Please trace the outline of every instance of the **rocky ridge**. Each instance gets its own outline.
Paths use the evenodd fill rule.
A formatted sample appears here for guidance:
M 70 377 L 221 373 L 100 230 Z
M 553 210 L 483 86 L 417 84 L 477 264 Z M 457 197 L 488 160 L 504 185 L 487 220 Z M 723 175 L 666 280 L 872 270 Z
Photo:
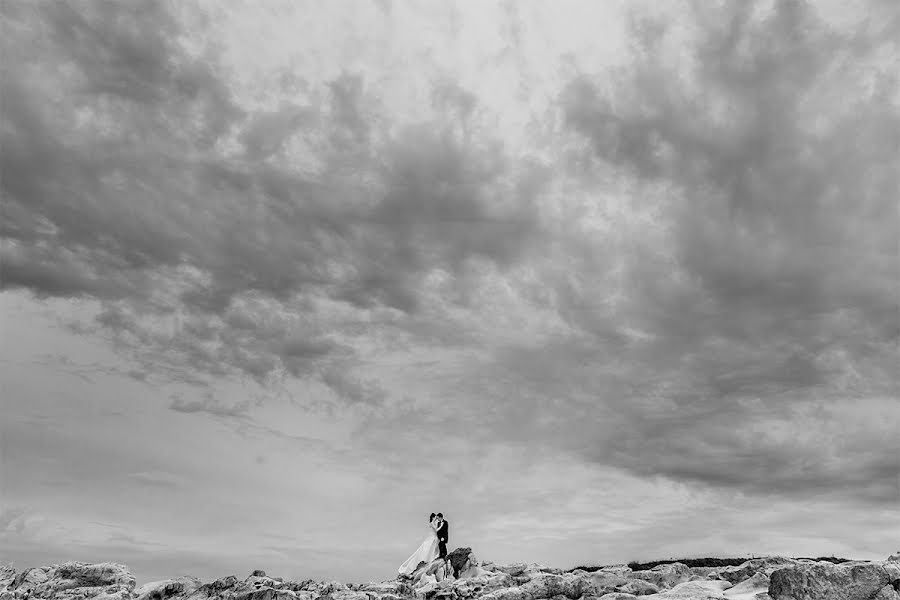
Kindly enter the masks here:
M 453 574 L 438 582 L 432 577 L 349 584 L 333 581 L 286 581 L 257 570 L 242 580 L 232 575 L 205 584 L 191 576 L 152 582 L 139 586 L 125 565 L 114 563 L 91 564 L 75 562 L 16 571 L 12 565 L 0 566 L 0 600 L 634 600 L 838 600 L 900 600 L 900 552 L 883 561 L 854 561 L 838 564 L 780 557 L 754 558 L 736 567 L 689 567 L 680 563 L 664 564 L 645 571 L 634 571 L 622 564 L 590 572 L 582 570 L 566 571 L 532 563 L 502 565 L 479 561 L 467 547 L 451 552 Z

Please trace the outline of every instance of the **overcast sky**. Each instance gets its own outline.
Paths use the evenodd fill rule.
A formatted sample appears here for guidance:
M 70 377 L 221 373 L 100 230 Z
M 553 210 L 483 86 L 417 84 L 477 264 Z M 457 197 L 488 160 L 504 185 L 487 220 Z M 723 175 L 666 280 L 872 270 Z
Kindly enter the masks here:
M 126 562 L 141 582 L 186 573 L 208 579 L 263 568 L 275 576 L 386 580 L 423 539 L 428 513 L 441 510 L 451 523 L 450 547 L 471 546 L 482 560 L 540 562 L 561 567 L 685 556 L 771 554 L 884 559 L 900 541 L 900 321 L 900 175 L 900 6 L 895 2 L 449 2 L 349 1 L 56 2 L 6 0 L 0 4 L 2 205 L 0 559 L 24 567 L 70 560 Z

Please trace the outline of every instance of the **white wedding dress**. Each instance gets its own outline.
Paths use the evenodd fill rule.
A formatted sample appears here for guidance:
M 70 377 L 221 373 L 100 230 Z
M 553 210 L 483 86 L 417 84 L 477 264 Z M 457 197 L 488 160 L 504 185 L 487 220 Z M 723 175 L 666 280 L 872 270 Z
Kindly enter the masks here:
M 434 525 L 433 521 L 429 526 L 429 532 L 426 538 L 413 554 L 399 567 L 398 572 L 404 575 L 409 575 L 415 571 L 421 561 L 424 561 L 429 564 L 439 557 L 438 537 Z

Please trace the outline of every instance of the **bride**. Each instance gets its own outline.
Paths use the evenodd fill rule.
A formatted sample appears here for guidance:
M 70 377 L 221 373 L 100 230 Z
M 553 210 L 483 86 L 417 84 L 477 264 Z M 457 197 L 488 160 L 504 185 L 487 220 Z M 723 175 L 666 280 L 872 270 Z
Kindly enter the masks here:
M 423 561 L 427 564 L 432 563 L 439 555 L 437 531 L 437 519 L 435 513 L 432 513 L 429 518 L 429 531 L 425 539 L 415 552 L 399 567 L 398 572 L 402 575 L 410 576 L 416 570 L 419 564 Z

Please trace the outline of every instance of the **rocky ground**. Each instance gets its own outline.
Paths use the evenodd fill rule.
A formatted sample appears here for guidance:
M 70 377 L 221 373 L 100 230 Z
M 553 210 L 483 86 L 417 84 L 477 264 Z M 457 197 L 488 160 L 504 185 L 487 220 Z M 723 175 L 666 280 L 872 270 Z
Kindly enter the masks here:
M 285 581 L 256 570 L 243 581 L 233 575 L 207 583 L 188 577 L 147 583 L 139 587 L 126 566 L 114 563 L 90 564 L 75 562 L 16 571 L 12 565 L 0 567 L 0 600 L 405 600 L 630 600 L 639 597 L 643 600 L 900 600 L 900 552 L 884 561 L 855 561 L 838 564 L 780 557 L 754 558 L 737 567 L 688 567 L 682 563 L 664 564 L 645 571 L 633 571 L 625 565 L 604 567 L 592 572 L 577 569 L 569 572 L 534 564 L 501 565 L 478 561 L 469 549 L 457 549 L 452 553 L 455 576 L 438 582 L 431 578 L 417 582 L 401 579 L 359 584 L 315 581 Z

